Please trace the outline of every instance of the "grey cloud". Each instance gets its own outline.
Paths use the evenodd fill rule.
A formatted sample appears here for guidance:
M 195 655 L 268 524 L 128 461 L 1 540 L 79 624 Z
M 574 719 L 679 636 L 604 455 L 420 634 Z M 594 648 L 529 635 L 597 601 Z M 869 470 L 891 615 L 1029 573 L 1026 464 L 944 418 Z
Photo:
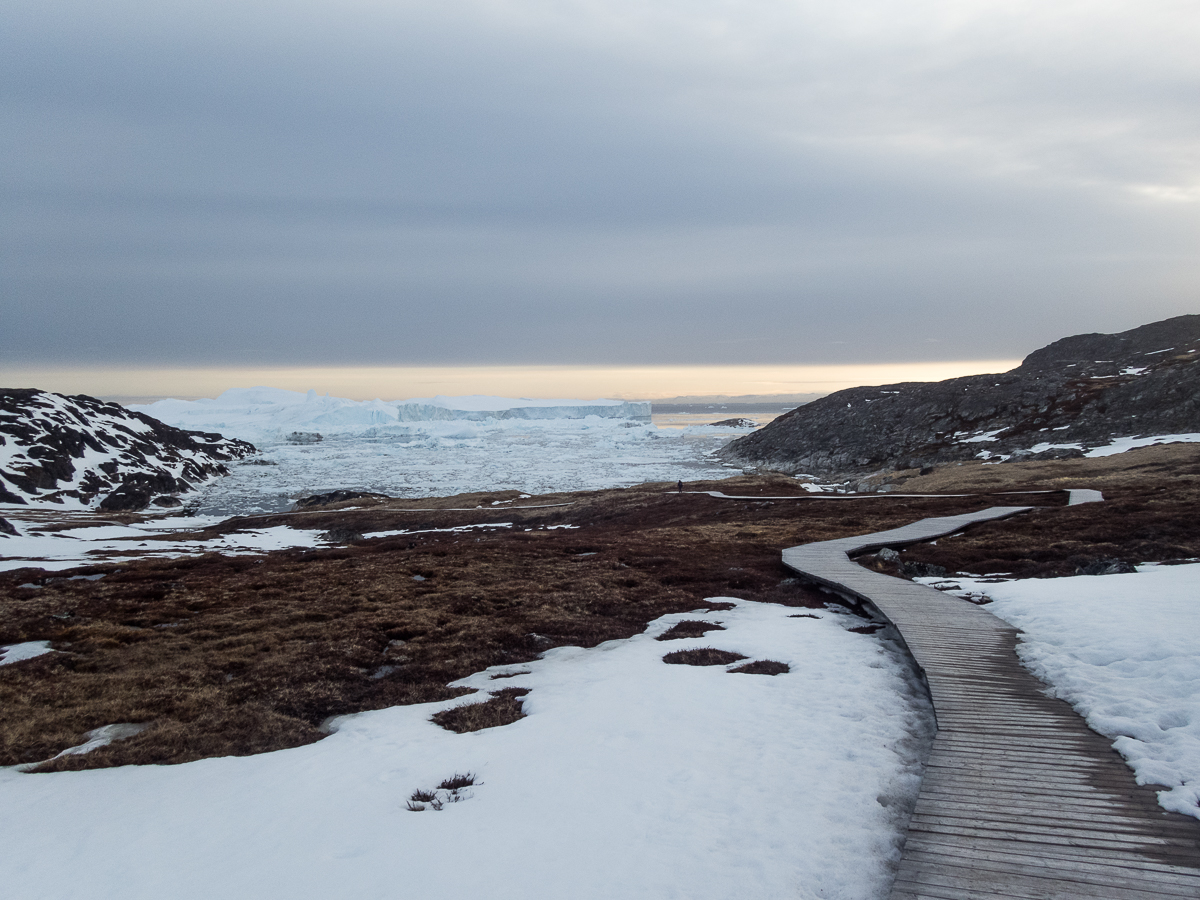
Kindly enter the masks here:
M 1198 67 L 1164 54 L 1144 32 L 1120 64 L 1109 54 L 1121 16 L 1053 52 L 1044 43 L 1071 32 L 1068 21 L 1006 17 L 989 33 L 987 13 L 941 29 L 866 27 L 802 5 L 792 19 L 766 4 L 580 6 L 528 3 L 490 5 L 288 6 L 76 7 L 70 16 L 26 9 L 0 39 L 5 153 L 0 361 L 389 363 L 550 362 L 820 362 L 1014 356 L 1070 331 L 1121 328 L 1196 307 L 1197 202 L 1158 202 L 1137 189 L 1190 191 L 1198 126 L 1186 100 Z M 927 23 L 952 22 L 931 5 Z

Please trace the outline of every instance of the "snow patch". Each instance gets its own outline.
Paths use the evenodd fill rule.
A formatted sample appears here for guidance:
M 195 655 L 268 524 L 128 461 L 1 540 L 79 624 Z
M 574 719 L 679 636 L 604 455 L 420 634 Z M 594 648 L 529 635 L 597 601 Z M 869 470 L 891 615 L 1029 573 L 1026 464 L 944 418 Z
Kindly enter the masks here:
M 53 652 L 50 646 L 50 641 L 33 641 L 0 647 L 0 666 L 12 664 L 48 653 Z

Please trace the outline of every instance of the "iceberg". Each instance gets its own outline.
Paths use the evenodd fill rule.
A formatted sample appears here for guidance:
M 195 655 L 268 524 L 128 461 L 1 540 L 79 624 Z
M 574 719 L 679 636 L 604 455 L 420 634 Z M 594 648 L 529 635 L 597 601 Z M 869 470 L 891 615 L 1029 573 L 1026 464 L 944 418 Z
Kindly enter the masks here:
M 130 407 L 176 427 L 213 432 L 261 443 L 285 440 L 291 433 L 310 433 L 331 436 L 407 434 L 423 423 L 472 422 L 500 424 L 508 420 L 580 420 L 593 418 L 649 423 L 652 405 L 647 401 L 509 398 L 475 395 L 455 397 L 439 396 L 396 401 L 361 401 L 318 395 L 314 389 L 305 393 L 261 386 L 226 390 L 218 398 L 187 401 L 171 399 Z

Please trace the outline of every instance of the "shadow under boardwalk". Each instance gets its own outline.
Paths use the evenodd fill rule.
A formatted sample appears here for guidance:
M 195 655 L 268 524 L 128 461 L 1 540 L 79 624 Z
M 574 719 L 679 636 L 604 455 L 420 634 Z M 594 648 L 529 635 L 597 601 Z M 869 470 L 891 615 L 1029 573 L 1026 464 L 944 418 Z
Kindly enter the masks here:
M 807 579 L 874 606 L 895 625 L 927 680 L 936 715 L 937 730 L 892 893 L 892 899 L 978 900 L 985 898 L 1200 898 L 1200 821 L 1161 809 L 1153 789 L 1137 785 L 1132 773 L 1107 740 L 1095 732 L 1065 703 L 1046 696 L 1043 684 L 1023 667 L 1016 656 L 1017 630 L 981 607 L 925 586 L 865 569 L 848 559 L 850 554 L 914 543 L 957 532 L 969 525 L 1025 512 L 1028 507 L 1001 507 L 959 516 L 926 519 L 889 531 L 783 550 L 783 563 Z

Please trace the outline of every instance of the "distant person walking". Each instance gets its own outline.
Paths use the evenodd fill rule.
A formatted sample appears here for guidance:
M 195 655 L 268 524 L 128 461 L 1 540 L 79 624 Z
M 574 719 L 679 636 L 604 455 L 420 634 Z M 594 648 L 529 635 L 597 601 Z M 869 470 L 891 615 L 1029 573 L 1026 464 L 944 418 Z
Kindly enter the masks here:
M 682 481 L 683 480 L 679 480 L 677 484 L 677 489 L 680 494 L 683 494 L 684 485 Z

